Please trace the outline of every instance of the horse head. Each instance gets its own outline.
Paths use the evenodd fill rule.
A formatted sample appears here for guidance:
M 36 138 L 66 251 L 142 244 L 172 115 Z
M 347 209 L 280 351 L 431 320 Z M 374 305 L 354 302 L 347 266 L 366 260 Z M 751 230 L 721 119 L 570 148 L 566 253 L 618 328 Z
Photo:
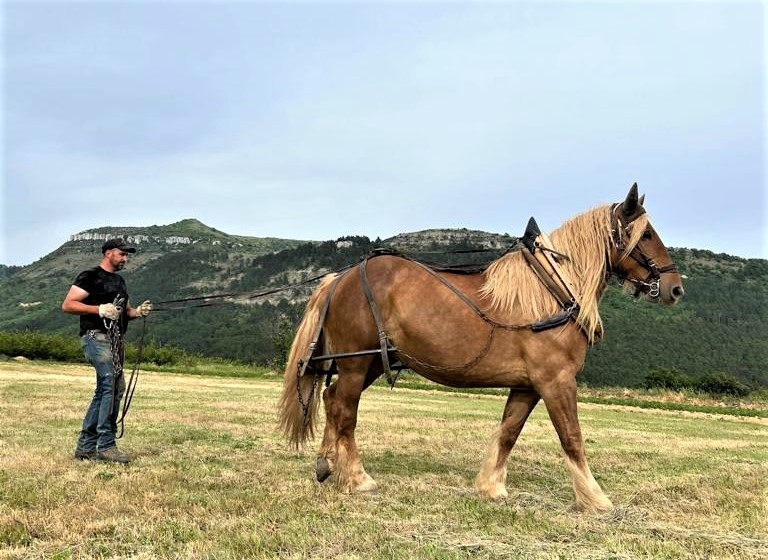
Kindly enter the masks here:
M 609 271 L 621 279 L 634 285 L 636 297 L 642 294 L 649 299 L 661 301 L 668 304 L 674 304 L 684 296 L 682 279 L 663 242 L 649 221 L 643 206 L 644 196 L 638 198 L 638 190 L 636 182 L 631 188 L 625 200 L 612 206 L 611 212 L 611 245 L 609 249 Z

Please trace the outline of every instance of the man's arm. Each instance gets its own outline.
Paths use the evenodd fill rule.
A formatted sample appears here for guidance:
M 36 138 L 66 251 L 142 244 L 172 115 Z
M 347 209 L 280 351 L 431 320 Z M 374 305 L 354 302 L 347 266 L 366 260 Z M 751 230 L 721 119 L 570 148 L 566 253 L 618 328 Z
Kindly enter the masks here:
M 72 285 L 70 289 L 62 303 L 61 308 L 63 312 L 76 315 L 93 314 L 99 314 L 99 305 L 89 305 L 82 302 L 88 297 L 89 293 L 78 286 Z
M 78 286 L 72 285 L 63 302 L 61 308 L 63 312 L 76 315 L 95 314 L 115 321 L 120 315 L 119 309 L 114 305 L 110 303 L 98 305 L 90 305 L 84 303 L 84 299 L 88 297 L 89 293 Z

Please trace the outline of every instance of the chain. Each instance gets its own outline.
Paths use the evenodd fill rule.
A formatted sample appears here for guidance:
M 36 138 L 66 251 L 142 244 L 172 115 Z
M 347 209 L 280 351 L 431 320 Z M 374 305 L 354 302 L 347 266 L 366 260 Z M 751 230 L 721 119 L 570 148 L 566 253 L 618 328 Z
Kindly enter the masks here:
M 125 347 L 123 335 L 120 328 L 119 318 L 115 320 L 103 320 L 104 325 L 110 345 L 114 375 L 110 405 L 110 413 L 115 414 L 115 393 L 118 380 L 124 373 Z M 142 332 L 137 349 L 136 360 L 129 380 L 126 385 L 125 397 L 120 417 L 115 422 L 121 426 L 117 438 L 123 438 L 125 426 L 124 420 L 130 407 L 137 383 L 139 367 L 141 360 L 146 330 L 146 317 L 143 317 Z M 122 307 L 126 302 L 125 298 L 118 296 L 113 304 L 120 309 L 122 315 Z
M 314 372 L 313 377 L 312 385 L 306 402 L 303 400 L 301 388 L 301 363 L 299 363 L 297 370 L 297 393 L 299 402 L 302 408 L 303 413 L 304 425 L 307 426 L 309 422 L 309 411 L 320 375 L 317 370 Z
M 118 319 L 109 321 L 105 319 L 103 320 L 106 332 L 106 335 L 110 345 L 113 368 L 113 373 L 112 388 L 110 400 L 110 417 L 115 413 L 115 394 L 119 378 L 123 375 L 124 349 L 123 339 Z
M 477 355 L 464 364 L 453 366 L 439 366 L 427 363 L 405 352 L 398 348 L 397 353 L 406 359 L 403 361 L 409 364 L 417 364 L 423 368 L 438 372 L 444 372 L 446 373 L 469 370 L 478 364 L 488 353 L 492 345 L 497 325 L 492 325 L 484 346 Z
M 106 330 L 107 337 L 110 343 L 112 358 L 113 369 L 115 378 L 119 377 L 123 373 L 124 355 L 124 346 L 122 334 L 119 325 L 119 321 L 115 320 L 110 322 L 104 321 Z

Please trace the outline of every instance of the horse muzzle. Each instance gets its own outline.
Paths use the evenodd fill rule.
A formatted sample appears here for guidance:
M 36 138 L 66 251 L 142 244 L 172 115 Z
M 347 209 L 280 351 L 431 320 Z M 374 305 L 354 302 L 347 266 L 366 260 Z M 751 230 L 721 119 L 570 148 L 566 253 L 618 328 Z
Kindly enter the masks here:
M 654 291 L 653 287 L 648 293 L 647 296 L 652 299 L 657 299 L 668 305 L 673 305 L 677 303 L 684 297 L 685 293 L 682 283 L 682 279 L 675 272 L 669 280 L 664 279 L 663 274 L 661 278 L 651 282 L 657 287 Z

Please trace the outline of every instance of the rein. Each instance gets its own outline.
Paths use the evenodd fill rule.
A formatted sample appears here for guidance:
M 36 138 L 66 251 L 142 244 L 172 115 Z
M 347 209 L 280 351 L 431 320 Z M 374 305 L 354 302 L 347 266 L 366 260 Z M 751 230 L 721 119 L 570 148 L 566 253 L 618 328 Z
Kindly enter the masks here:
M 153 311 L 167 311 L 180 310 L 189 308 L 206 307 L 229 304 L 234 299 L 254 299 L 297 288 L 314 282 L 321 279 L 329 274 L 338 274 L 347 270 L 356 265 L 352 263 L 333 271 L 328 272 L 315 276 L 304 281 L 267 290 L 261 291 L 235 292 L 231 293 L 215 294 L 161 301 L 156 303 L 153 307 Z M 197 302 L 190 305 L 172 305 L 175 304 L 182 304 L 187 302 Z
M 120 418 L 115 422 L 121 426 L 118 438 L 122 438 L 125 428 L 125 419 L 131 404 L 138 380 L 140 366 L 143 349 L 146 330 L 146 317 L 142 317 L 142 332 L 137 348 L 136 359 L 130 376 L 126 386 L 126 392 L 123 404 Z
M 108 321 L 104 319 L 104 324 L 111 351 L 114 374 L 110 404 L 110 413 L 115 414 L 115 400 L 116 382 L 124 373 L 125 346 L 123 337 L 118 320 Z M 139 371 L 146 330 L 146 317 L 143 317 L 141 335 L 137 349 L 136 360 L 126 387 L 125 397 L 120 415 L 115 423 L 121 427 L 117 439 L 123 438 L 125 428 L 125 419 L 131 404 L 138 380 Z M 114 302 L 116 306 L 121 307 L 125 304 L 125 299 L 118 296 Z
M 351 263 L 335 270 L 321 274 L 300 282 L 262 291 L 238 292 L 215 294 L 161 301 L 155 304 L 153 311 L 170 311 L 230 304 L 231 300 L 240 298 L 253 299 L 298 288 L 317 281 L 330 274 L 336 274 L 337 278 L 332 288 L 323 311 L 321 320 L 307 359 L 300 366 L 299 377 L 303 374 L 315 349 L 330 302 L 330 298 L 340 278 L 358 263 Z M 142 331 L 137 349 L 136 360 L 130 377 L 126 385 L 126 391 L 121 414 L 117 422 L 120 426 L 119 439 L 123 436 L 125 428 L 125 418 L 131 405 L 137 384 L 147 325 L 145 316 L 142 322 Z M 125 350 L 123 338 L 118 321 L 112 321 L 108 324 L 105 319 L 104 324 L 109 339 L 116 380 L 123 372 Z M 480 253 L 498 251 L 494 249 L 470 249 L 441 252 L 429 252 L 423 254 L 443 254 Z M 300 391 L 298 397 L 303 407 L 306 421 L 308 408 L 313 398 L 314 384 L 305 404 Z M 454 270 L 458 273 L 469 273 L 459 265 L 455 267 L 446 267 L 447 270 Z M 114 412 L 115 383 L 113 385 L 110 408 Z M 394 348 L 381 347 L 383 355 Z M 370 257 L 366 254 L 361 258 L 362 264 Z M 125 302 L 116 300 L 115 305 L 122 306 Z M 382 345 L 386 343 L 386 335 L 383 336 Z M 190 302 L 195 302 L 189 305 L 182 305 Z M 316 372 L 316 379 L 320 373 Z M 390 382 L 394 386 L 394 379 Z

